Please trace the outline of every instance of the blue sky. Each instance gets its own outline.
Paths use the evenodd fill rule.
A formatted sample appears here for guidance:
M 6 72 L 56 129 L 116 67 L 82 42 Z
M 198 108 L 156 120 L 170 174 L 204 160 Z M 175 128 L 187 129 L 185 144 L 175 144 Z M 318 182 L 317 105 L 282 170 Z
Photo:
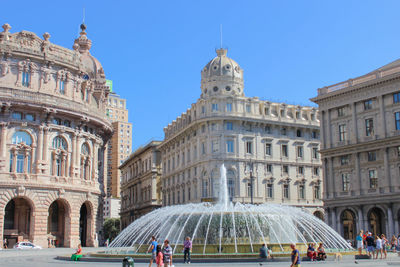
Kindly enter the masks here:
M 318 88 L 364 74 L 399 58 L 400 54 L 400 22 L 399 17 L 400 1 L 377 0 L 293 1 L 241 0 L 219 1 L 215 0 L 157 1 L 2 1 L 1 24 L 8 22 L 12 27 L 11 32 L 26 30 L 34 32 L 40 36 L 46 31 L 52 35 L 50 42 L 70 48 L 78 33 L 84 6 L 88 36 L 93 42 L 91 52 L 103 65 L 107 78 L 113 80 L 115 91 L 128 100 L 129 116 L 133 126 L 133 147 L 141 146 L 152 138 L 163 139 L 163 128 L 188 108 L 200 95 L 200 71 L 214 56 L 220 42 L 220 24 L 223 24 L 223 46 L 228 48 L 228 55 L 239 63 L 244 70 L 245 84 L 245 95 L 296 104 L 313 105 L 308 99 L 315 96 Z

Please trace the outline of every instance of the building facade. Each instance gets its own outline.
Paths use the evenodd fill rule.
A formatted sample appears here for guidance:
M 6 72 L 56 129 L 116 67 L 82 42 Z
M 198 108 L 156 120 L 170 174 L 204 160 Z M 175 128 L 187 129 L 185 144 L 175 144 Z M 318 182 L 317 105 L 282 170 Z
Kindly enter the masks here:
M 145 146 L 138 149 L 120 166 L 122 178 L 121 187 L 121 229 L 125 228 L 132 222 L 143 215 L 152 211 L 157 208 L 161 207 L 161 154 L 158 149 L 159 141 L 152 141 Z
M 164 129 L 165 139 L 159 147 L 162 157 L 162 184 L 163 206 L 192 202 L 215 201 L 219 194 L 220 166 L 224 163 L 227 169 L 228 189 L 232 202 L 252 203 L 280 203 L 302 207 L 322 218 L 321 202 L 322 183 L 321 162 L 319 156 L 319 116 L 316 108 L 263 101 L 256 97 L 245 97 L 244 92 L 243 71 L 235 61 L 227 57 L 227 49 L 218 49 L 216 57 L 207 64 L 201 72 L 201 97 L 189 109 Z
M 109 198 L 105 198 L 104 203 L 103 213 L 103 217 L 104 219 L 111 218 L 120 218 L 120 209 L 121 203 L 120 199 L 111 197 L 107 197 Z
M 319 107 L 321 114 L 321 137 L 322 145 L 321 152 L 323 160 L 325 182 L 324 199 L 327 222 L 347 239 L 354 240 L 360 229 L 368 230 L 376 234 L 385 234 L 389 236 L 399 233 L 400 209 L 400 168 L 400 60 L 396 61 L 363 76 L 330 86 L 318 89 L 318 96 L 312 99 Z
M 79 38 L 75 40 L 72 50 L 61 47 L 50 42 L 50 34 L 45 33 L 42 40 L 32 32 L 25 31 L 10 33 L 11 26 L 4 24 L 0 37 L 0 120 L 0 243 L 7 239 L 9 247 L 20 240 L 29 240 L 46 248 L 51 240 L 55 246 L 75 247 L 80 243 L 84 246 L 96 246 L 102 222 L 102 200 L 104 176 L 104 145 L 112 134 L 111 125 L 104 114 L 109 89 L 105 84 L 105 74 L 100 62 L 90 54 L 91 41 L 86 36 L 86 25 L 81 25 L 82 31 Z
M 120 198 L 120 194 L 121 188 L 120 189 L 121 172 L 118 168 L 126 158 L 131 154 L 132 144 L 132 124 L 128 122 L 128 110 L 126 106 L 126 99 L 121 98 L 120 96 L 113 92 L 109 94 L 107 107 L 106 109 L 106 113 L 111 122 L 114 130 L 114 134 L 108 144 L 107 149 L 108 164 L 107 165 L 108 172 L 107 173 L 107 197 Z

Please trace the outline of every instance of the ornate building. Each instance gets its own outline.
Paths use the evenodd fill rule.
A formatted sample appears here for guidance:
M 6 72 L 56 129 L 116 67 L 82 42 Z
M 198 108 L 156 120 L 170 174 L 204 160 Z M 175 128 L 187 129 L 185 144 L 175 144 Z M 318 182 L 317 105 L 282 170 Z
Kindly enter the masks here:
M 354 240 L 359 230 L 368 230 L 376 234 L 385 234 L 389 236 L 399 233 L 400 213 L 400 107 L 400 59 L 362 76 L 330 86 L 318 89 L 318 96 L 312 99 L 319 107 L 321 114 L 321 137 L 322 147 L 321 152 L 323 160 L 325 183 L 324 201 L 326 212 L 326 222 L 347 239 Z
M 90 54 L 91 42 L 86 35 L 86 25 L 81 25 L 82 31 L 79 38 L 75 40 L 72 50 L 50 43 L 50 34 L 44 33 L 43 40 L 31 32 L 25 31 L 10 33 L 11 26 L 5 24 L 0 35 L 0 160 L 0 243 L 7 238 L 9 247 L 19 240 L 29 240 L 46 248 L 51 240 L 55 246 L 76 247 L 79 242 L 84 246 L 96 246 L 102 220 L 102 203 L 104 171 L 104 145 L 112 133 L 111 125 L 104 114 L 109 89 L 106 85 L 105 75 L 101 63 Z
M 143 215 L 152 211 L 157 208 L 161 207 L 161 154 L 158 148 L 160 141 L 151 141 L 151 142 L 133 152 L 129 158 L 120 166 L 121 172 L 121 229 L 126 228 L 130 223 Z
M 199 100 L 189 109 L 164 129 L 165 139 L 159 147 L 162 154 L 162 183 L 163 205 L 171 205 L 191 202 L 214 201 L 218 195 L 220 173 L 219 169 L 222 163 L 226 165 L 229 193 L 232 201 L 246 203 L 281 203 L 302 207 L 322 217 L 321 209 L 322 175 L 320 171 L 321 163 L 319 156 L 319 116 L 316 108 L 263 101 L 256 97 L 245 97 L 244 92 L 243 70 L 238 64 L 227 56 L 227 49 L 217 49 L 217 56 L 204 67 L 201 73 L 201 95 Z

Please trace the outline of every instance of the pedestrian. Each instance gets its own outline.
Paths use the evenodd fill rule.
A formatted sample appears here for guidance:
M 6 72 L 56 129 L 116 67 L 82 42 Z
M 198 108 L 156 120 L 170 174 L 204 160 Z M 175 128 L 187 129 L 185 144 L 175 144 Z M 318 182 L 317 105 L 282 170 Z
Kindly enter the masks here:
M 392 252 L 396 252 L 397 243 L 397 239 L 395 235 L 393 235 L 391 239 L 391 246 Z
M 149 267 L 153 266 L 152 265 L 153 261 L 156 261 L 157 253 L 157 246 L 158 244 L 154 235 L 153 237 L 152 235 L 151 240 L 152 240 L 150 246 L 148 250 L 148 254 L 150 252 L 152 253 L 149 265 Z
M 291 258 L 291 266 L 289 267 L 300 267 L 300 255 L 298 249 L 297 251 L 296 246 L 294 243 L 290 245 L 291 249 L 292 249 Z
M 186 240 L 184 242 L 184 263 L 186 263 L 190 264 L 191 260 L 192 244 L 192 240 L 191 242 L 190 237 L 186 237 Z
M 375 259 L 377 259 L 380 252 L 381 256 L 381 260 L 383 256 L 382 249 L 382 239 L 380 239 L 379 235 L 376 235 L 375 238 L 375 246 L 376 244 L 375 252 L 376 254 Z
M 359 234 L 356 238 L 357 244 L 357 248 L 359 252 L 359 255 L 362 255 L 363 243 L 363 231 L 362 229 L 359 233 Z
M 169 240 L 167 238 L 164 242 L 163 254 L 164 260 L 164 265 L 165 267 L 172 266 L 172 248 L 169 244 Z
M 4 238 L 4 242 L 3 243 L 4 249 L 7 249 L 8 247 L 8 242 L 7 238 Z
M 388 241 L 385 235 L 383 234 L 381 235 L 382 245 L 382 251 L 384 255 L 384 259 L 388 258 L 387 257 L 387 254 L 388 244 L 389 246 Z
M 367 247 L 368 256 L 371 257 L 371 252 L 372 254 L 372 258 L 374 258 L 374 250 L 375 252 L 374 243 L 374 238 L 372 236 L 371 232 L 368 232 L 366 239 Z
M 164 267 L 164 262 L 163 255 L 161 247 L 161 245 L 157 245 L 157 254 L 156 261 L 157 267 Z

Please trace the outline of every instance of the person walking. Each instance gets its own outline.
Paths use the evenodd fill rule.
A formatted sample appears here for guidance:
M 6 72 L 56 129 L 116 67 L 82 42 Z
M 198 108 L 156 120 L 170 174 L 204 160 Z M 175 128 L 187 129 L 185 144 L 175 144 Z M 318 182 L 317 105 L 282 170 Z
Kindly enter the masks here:
M 396 252 L 397 243 L 397 239 L 395 235 L 393 235 L 391 239 L 391 248 L 392 252 Z
M 157 267 L 164 267 L 164 262 L 163 255 L 161 247 L 161 245 L 157 245 L 157 254 L 156 261 Z
M 164 260 L 164 265 L 165 267 L 172 266 L 172 248 L 169 244 L 169 240 L 167 238 L 164 242 L 163 254 Z
M 184 242 L 184 263 L 186 263 L 190 264 L 191 260 L 192 244 L 192 240 L 191 242 L 190 237 L 186 237 L 186 240 Z
M 295 244 L 291 244 L 290 246 L 292 250 L 291 257 L 291 266 L 289 267 L 300 267 L 300 256 L 299 252 L 296 248 L 296 246 Z
M 382 251 L 384 255 L 384 259 L 388 258 L 387 257 L 387 249 L 389 244 L 387 239 L 385 235 L 383 234 L 381 235 L 382 245 Z
M 157 253 L 157 246 L 158 244 L 154 235 L 153 237 L 152 235 L 151 239 L 151 241 L 152 239 L 151 244 L 148 250 L 148 254 L 150 252 L 152 253 L 149 265 L 149 267 L 151 267 L 154 260 L 154 262 L 156 261 Z
M 4 238 L 3 246 L 5 250 L 6 249 L 8 248 L 8 243 L 7 238 Z
M 374 246 L 374 238 L 372 236 L 371 232 L 368 232 L 368 234 L 366 238 L 367 248 L 368 256 L 371 257 L 371 252 L 372 254 L 372 258 L 374 258 L 375 247 Z
M 363 230 L 360 230 L 359 234 L 356 238 L 357 244 L 357 248 L 359 252 L 359 255 L 362 255 L 363 243 Z
M 383 256 L 381 255 L 383 254 L 382 251 L 382 239 L 380 239 L 379 235 L 376 235 L 375 239 L 376 249 L 375 248 L 376 254 L 375 259 L 377 259 L 380 252 L 381 256 L 381 260 Z

